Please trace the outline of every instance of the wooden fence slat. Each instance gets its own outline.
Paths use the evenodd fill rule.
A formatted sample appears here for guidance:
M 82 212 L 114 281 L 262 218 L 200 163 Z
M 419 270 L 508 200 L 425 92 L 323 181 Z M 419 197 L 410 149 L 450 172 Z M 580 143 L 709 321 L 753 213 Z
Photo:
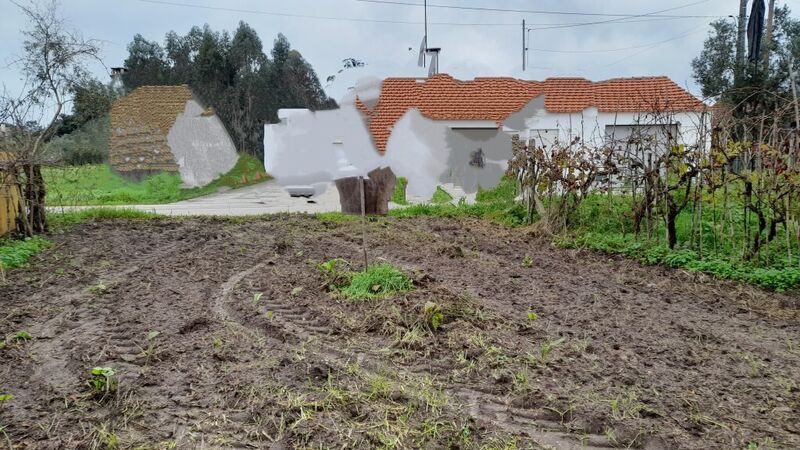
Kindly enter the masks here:
M 0 171 L 0 236 L 3 236 L 16 228 L 16 220 L 19 210 L 20 200 L 19 189 L 13 174 Z M 12 159 L 8 153 L 0 152 L 0 161 Z

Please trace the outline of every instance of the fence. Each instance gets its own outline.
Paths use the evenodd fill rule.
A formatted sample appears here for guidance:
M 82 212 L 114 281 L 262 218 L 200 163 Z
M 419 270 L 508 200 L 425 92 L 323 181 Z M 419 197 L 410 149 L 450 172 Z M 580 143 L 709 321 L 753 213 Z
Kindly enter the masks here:
M 19 211 L 20 201 L 19 188 L 15 177 L 12 173 L 0 171 L 0 237 L 15 229 L 16 225 L 15 223 Z M 10 155 L 7 153 L 0 152 L 0 161 L 10 160 Z

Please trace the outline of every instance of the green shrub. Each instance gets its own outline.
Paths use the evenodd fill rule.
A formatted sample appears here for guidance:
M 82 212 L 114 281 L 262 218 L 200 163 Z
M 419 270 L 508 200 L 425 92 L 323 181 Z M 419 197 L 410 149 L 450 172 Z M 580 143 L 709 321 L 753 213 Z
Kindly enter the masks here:
M 45 152 L 47 159 L 75 166 L 91 164 L 99 164 L 105 162 L 108 157 L 108 141 L 110 125 L 109 115 L 91 120 L 76 130 L 68 134 L 51 139 L 46 145 Z

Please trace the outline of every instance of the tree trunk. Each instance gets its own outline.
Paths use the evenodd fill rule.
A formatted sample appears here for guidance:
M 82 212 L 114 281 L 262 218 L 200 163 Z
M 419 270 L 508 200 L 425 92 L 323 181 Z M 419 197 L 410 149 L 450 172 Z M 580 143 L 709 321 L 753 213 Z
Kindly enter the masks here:
M 746 31 L 745 24 L 747 13 L 747 0 L 740 0 L 739 11 L 737 26 L 737 32 L 736 51 L 734 69 L 734 85 L 737 86 L 741 80 L 743 73 L 745 56 L 745 37 Z
M 769 0 L 767 12 L 767 22 L 764 36 L 763 55 L 763 60 L 765 73 L 769 74 L 770 51 L 772 44 L 774 17 L 774 6 L 775 0 Z
M 668 246 L 670 249 L 674 249 L 677 243 L 676 221 L 677 213 L 669 210 L 665 216 L 667 232 L 667 236 Z
M 20 206 L 21 211 L 18 220 L 18 232 L 26 236 L 47 232 L 48 228 L 46 219 L 45 198 L 46 192 L 43 177 L 41 173 L 41 166 L 33 164 L 25 164 L 23 167 L 25 183 L 23 187 L 23 200 Z

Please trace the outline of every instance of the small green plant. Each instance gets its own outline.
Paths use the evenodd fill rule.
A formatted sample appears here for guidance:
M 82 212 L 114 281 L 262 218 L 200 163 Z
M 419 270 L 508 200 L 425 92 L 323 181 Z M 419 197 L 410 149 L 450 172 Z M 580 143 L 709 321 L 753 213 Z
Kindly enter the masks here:
M 529 268 L 531 268 L 533 265 L 533 260 L 530 256 L 526 254 L 523 259 L 522 262 L 522 267 Z
M 12 336 L 12 340 L 15 341 L 23 341 L 21 342 L 27 341 L 32 339 L 32 335 L 28 332 L 24 330 L 22 330 L 17 332 Z
M 349 269 L 349 264 L 344 260 L 340 258 L 335 258 L 317 265 L 318 269 L 322 271 L 325 277 L 325 287 L 332 291 L 336 291 L 350 284 L 352 274 Z
M 522 371 L 515 372 L 513 383 L 516 390 L 523 390 L 528 388 L 529 379 L 526 372 Z
M 444 315 L 442 311 L 440 306 L 434 302 L 429 301 L 424 305 L 423 310 L 423 316 L 426 324 L 430 329 L 432 331 L 437 331 L 441 326 L 444 319 Z
M 565 338 L 562 337 L 557 339 L 545 341 L 539 345 L 538 352 L 535 354 L 528 354 L 527 359 L 528 363 L 533 366 L 541 365 L 542 366 L 546 366 L 550 360 L 550 356 L 553 350 L 565 342 Z
M 91 375 L 87 382 L 87 383 L 92 390 L 97 393 L 109 393 L 116 389 L 116 379 L 113 377 L 117 374 L 114 369 L 110 367 L 95 367 L 91 369 Z
M 217 337 L 214 337 L 212 341 L 212 347 L 216 349 L 220 349 L 222 347 L 222 343 L 223 344 L 221 339 Z
M 14 395 L 10 394 L 0 394 L 0 404 L 3 402 L 5 402 L 14 398 Z
M 539 317 L 537 313 L 532 311 L 528 311 L 527 316 L 530 321 L 534 321 L 538 320 Z
M 100 294 L 104 292 L 108 289 L 108 286 L 102 282 L 98 283 L 98 284 L 91 286 L 86 289 L 89 292 L 93 294 Z
M 266 310 L 265 316 L 267 319 L 271 321 L 274 317 L 274 311 L 270 310 L 268 310 L 267 312 Z
M 253 304 L 258 304 L 260 301 L 263 295 L 263 293 L 257 292 L 259 293 L 254 293 L 252 301 Z
M 292 289 L 290 293 L 291 296 L 294 297 L 298 296 L 303 291 L 303 287 L 296 287 Z

